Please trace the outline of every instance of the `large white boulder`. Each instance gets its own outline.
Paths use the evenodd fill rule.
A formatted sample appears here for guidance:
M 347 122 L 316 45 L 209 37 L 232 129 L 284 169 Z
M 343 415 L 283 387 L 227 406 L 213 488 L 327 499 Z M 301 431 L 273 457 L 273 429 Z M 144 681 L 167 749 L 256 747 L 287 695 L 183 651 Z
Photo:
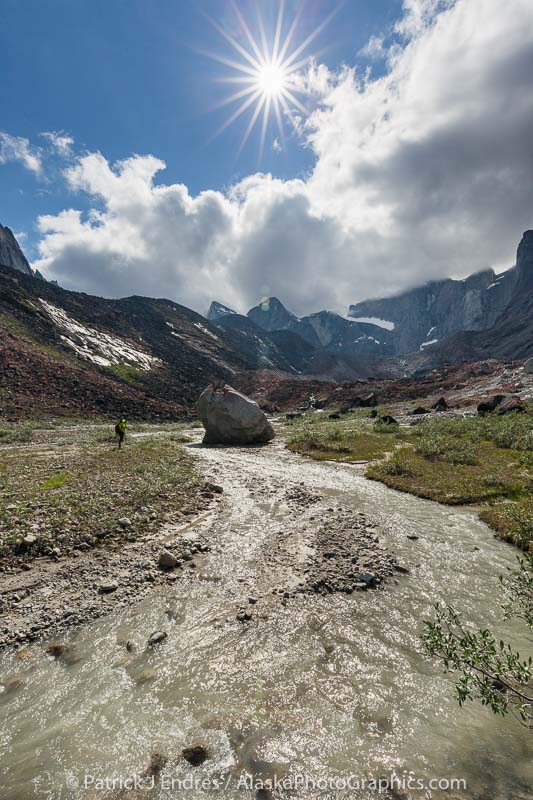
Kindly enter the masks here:
M 529 374 L 533 374 L 533 358 L 531 358 L 526 361 L 524 365 L 524 369 L 525 373 Z
M 222 388 L 208 387 L 201 395 L 196 404 L 198 414 L 206 431 L 203 442 L 207 444 L 217 444 L 240 445 L 266 443 L 274 437 L 275 433 L 264 413 L 254 401 L 226 385 Z

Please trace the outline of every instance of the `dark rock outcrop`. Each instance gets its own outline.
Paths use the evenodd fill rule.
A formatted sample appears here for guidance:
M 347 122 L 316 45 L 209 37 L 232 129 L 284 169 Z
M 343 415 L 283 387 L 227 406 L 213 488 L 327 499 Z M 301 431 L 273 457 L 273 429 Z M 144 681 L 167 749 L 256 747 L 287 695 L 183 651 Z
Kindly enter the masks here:
M 436 403 L 432 405 L 432 410 L 436 411 L 437 412 L 444 412 L 448 410 L 448 405 L 444 397 L 441 397 Z
M 493 412 L 505 399 L 505 395 L 494 395 L 486 400 L 479 403 L 477 407 L 477 411 L 480 416 L 483 416 L 487 413 Z
M 14 269 L 30 276 L 34 274 L 16 239 L 11 229 L 0 224 L 0 265 Z

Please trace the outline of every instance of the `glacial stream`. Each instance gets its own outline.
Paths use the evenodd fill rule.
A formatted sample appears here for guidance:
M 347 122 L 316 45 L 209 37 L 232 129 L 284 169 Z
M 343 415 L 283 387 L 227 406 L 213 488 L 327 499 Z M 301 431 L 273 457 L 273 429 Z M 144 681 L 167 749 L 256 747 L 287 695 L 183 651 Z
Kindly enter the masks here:
M 498 575 L 516 564 L 517 551 L 499 541 L 471 510 L 449 508 L 398 493 L 364 478 L 360 467 L 308 461 L 274 445 L 260 449 L 195 448 L 201 470 L 225 488 L 220 514 L 198 524 L 212 547 L 199 568 L 135 605 L 61 637 L 69 646 L 70 660 L 47 656 L 43 642 L 28 647 L 24 659 L 12 652 L 0 655 L 0 682 L 9 687 L 0 696 L 0 799 L 5 800 L 108 798 L 305 798 L 374 798 L 381 795 L 361 787 L 363 780 L 405 773 L 418 785 L 383 797 L 477 798 L 481 800 L 519 800 L 531 797 L 533 738 L 512 718 L 498 718 L 477 703 L 458 708 L 451 680 L 420 655 L 419 632 L 435 601 L 448 602 L 463 610 L 467 620 L 495 628 L 525 654 L 532 649 L 521 623 L 504 622 L 498 605 Z M 280 536 L 321 524 L 334 507 L 365 513 L 382 542 L 410 572 L 387 581 L 384 588 L 351 594 L 301 594 L 286 601 L 270 589 L 292 580 L 288 563 L 270 557 Z M 322 498 L 312 506 L 299 508 L 286 500 L 288 487 L 301 486 Z M 196 768 L 180 757 L 183 747 L 200 743 L 208 750 L 208 760 Z M 138 781 L 155 751 L 167 760 L 158 780 Z M 252 623 L 240 623 L 235 616 L 250 596 L 257 597 Z M 169 634 L 159 646 L 146 650 L 146 641 L 156 629 Z M 305 558 L 305 539 L 295 535 L 294 561 Z M 271 794 L 259 788 L 277 780 Z

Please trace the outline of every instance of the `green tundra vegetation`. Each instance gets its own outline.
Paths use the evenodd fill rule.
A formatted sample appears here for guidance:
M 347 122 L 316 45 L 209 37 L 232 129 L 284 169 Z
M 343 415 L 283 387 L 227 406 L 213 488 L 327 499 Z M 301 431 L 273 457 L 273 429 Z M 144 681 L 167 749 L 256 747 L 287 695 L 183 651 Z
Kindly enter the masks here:
M 356 410 L 336 421 L 323 414 L 307 414 L 288 423 L 288 448 L 320 460 L 340 460 L 350 462 L 369 462 L 365 473 L 368 478 L 380 481 L 395 489 L 450 505 L 480 505 L 480 516 L 503 538 L 526 550 L 533 548 L 533 406 L 529 405 L 525 413 L 489 414 L 485 416 L 425 418 L 414 425 L 383 424 L 370 418 L 367 410 Z M 379 415 L 387 412 L 381 408 Z
M 0 431 L 0 489 L 0 561 L 20 556 L 27 560 L 58 547 L 63 553 L 81 545 L 92 547 L 105 540 L 134 539 L 160 527 L 162 518 L 168 511 L 176 512 L 194 502 L 202 480 L 194 469 L 191 456 L 180 443 L 185 441 L 183 425 L 129 426 L 125 446 L 120 452 L 114 444 L 113 427 L 108 423 L 104 425 L 61 425 L 40 429 L 34 425 L 8 425 Z

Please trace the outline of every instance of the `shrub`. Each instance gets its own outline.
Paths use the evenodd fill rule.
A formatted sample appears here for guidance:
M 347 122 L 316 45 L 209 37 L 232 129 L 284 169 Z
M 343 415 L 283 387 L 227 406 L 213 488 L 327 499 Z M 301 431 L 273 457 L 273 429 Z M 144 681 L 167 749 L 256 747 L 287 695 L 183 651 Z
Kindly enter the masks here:
M 385 423 L 379 420 L 374 423 L 373 428 L 374 432 L 379 433 L 383 433 L 394 434 L 399 431 L 399 423 Z
M 407 452 L 406 450 L 398 450 L 393 453 L 390 458 L 381 464 L 380 467 L 381 471 L 386 474 L 403 477 L 413 477 L 414 473 L 409 463 Z

